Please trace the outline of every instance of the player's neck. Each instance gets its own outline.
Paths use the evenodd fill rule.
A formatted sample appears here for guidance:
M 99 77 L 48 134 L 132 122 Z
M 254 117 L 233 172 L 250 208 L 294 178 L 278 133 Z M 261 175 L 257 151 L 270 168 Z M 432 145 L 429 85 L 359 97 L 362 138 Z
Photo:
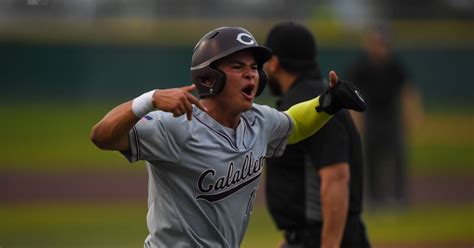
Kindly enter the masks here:
M 203 105 L 208 109 L 207 114 L 215 120 L 220 124 L 224 126 L 232 129 L 236 129 L 240 121 L 241 114 L 239 113 L 232 113 L 227 109 L 228 110 L 222 109 L 219 107 L 223 105 L 220 105 L 213 101 L 207 101 L 207 99 L 202 99 L 201 101 Z

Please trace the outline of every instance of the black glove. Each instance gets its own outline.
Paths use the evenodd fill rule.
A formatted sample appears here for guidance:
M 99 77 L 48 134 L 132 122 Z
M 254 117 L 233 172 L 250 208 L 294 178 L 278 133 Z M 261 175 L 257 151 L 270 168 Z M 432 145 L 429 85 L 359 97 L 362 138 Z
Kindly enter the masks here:
M 363 98 L 360 93 L 352 83 L 348 81 L 338 80 L 336 86 L 327 90 L 322 94 L 321 94 L 319 99 L 320 103 L 318 107 L 316 107 L 316 112 L 325 112 L 332 115 L 339 111 L 341 108 L 352 109 L 359 112 L 363 112 L 367 106 Z

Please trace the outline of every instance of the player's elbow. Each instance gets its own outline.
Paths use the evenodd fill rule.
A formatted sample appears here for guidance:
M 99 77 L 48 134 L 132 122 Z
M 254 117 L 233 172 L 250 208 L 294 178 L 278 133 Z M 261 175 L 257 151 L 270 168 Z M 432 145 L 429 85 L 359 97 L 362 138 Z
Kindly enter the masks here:
M 100 124 L 98 124 L 94 126 L 91 131 L 90 138 L 93 144 L 97 146 L 99 148 L 105 150 L 111 150 L 111 143 L 110 135 L 109 135 L 100 128 Z

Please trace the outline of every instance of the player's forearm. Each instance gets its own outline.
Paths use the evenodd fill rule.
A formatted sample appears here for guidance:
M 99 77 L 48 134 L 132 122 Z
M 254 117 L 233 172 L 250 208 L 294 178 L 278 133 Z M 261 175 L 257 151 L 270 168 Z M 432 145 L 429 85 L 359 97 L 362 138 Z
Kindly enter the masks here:
M 288 144 L 293 144 L 305 139 L 312 135 L 324 125 L 332 116 L 324 112 L 316 112 L 315 108 L 319 105 L 319 97 L 303 102 L 294 105 L 289 109 L 286 112 L 290 117 L 293 123 L 293 128 L 291 133 L 288 139 Z
M 348 172 L 344 172 L 340 175 L 334 174 L 325 178 L 322 178 L 321 191 L 321 200 L 323 220 L 323 229 L 321 235 L 321 248 L 332 248 L 339 247 L 342 239 L 348 213 L 349 197 L 349 185 L 348 187 L 349 179 Z
M 139 119 L 132 111 L 132 101 L 129 101 L 118 106 L 105 115 L 102 120 L 93 127 L 91 134 L 91 139 L 94 144 L 98 147 L 102 149 L 109 150 L 115 150 L 124 151 L 128 150 L 129 146 L 128 139 L 128 134 L 132 127 L 137 123 Z

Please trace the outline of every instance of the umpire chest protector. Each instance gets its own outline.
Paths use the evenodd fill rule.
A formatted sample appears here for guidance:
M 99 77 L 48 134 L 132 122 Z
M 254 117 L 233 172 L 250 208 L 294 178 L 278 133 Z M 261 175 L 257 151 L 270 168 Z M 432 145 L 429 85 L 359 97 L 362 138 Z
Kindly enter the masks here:
M 224 88 L 226 81 L 226 77 L 225 73 L 215 67 L 214 62 L 218 60 L 241 50 L 248 49 L 252 51 L 255 57 L 258 67 L 259 78 L 260 78 L 256 95 L 257 96 L 261 94 L 265 86 L 267 79 L 266 75 L 262 68 L 263 64 L 272 56 L 271 50 L 265 47 L 258 45 L 255 39 L 250 32 L 243 28 L 237 27 L 221 27 L 211 31 L 202 37 L 195 47 L 191 64 L 191 70 L 192 82 L 196 85 L 201 98 L 217 94 Z

